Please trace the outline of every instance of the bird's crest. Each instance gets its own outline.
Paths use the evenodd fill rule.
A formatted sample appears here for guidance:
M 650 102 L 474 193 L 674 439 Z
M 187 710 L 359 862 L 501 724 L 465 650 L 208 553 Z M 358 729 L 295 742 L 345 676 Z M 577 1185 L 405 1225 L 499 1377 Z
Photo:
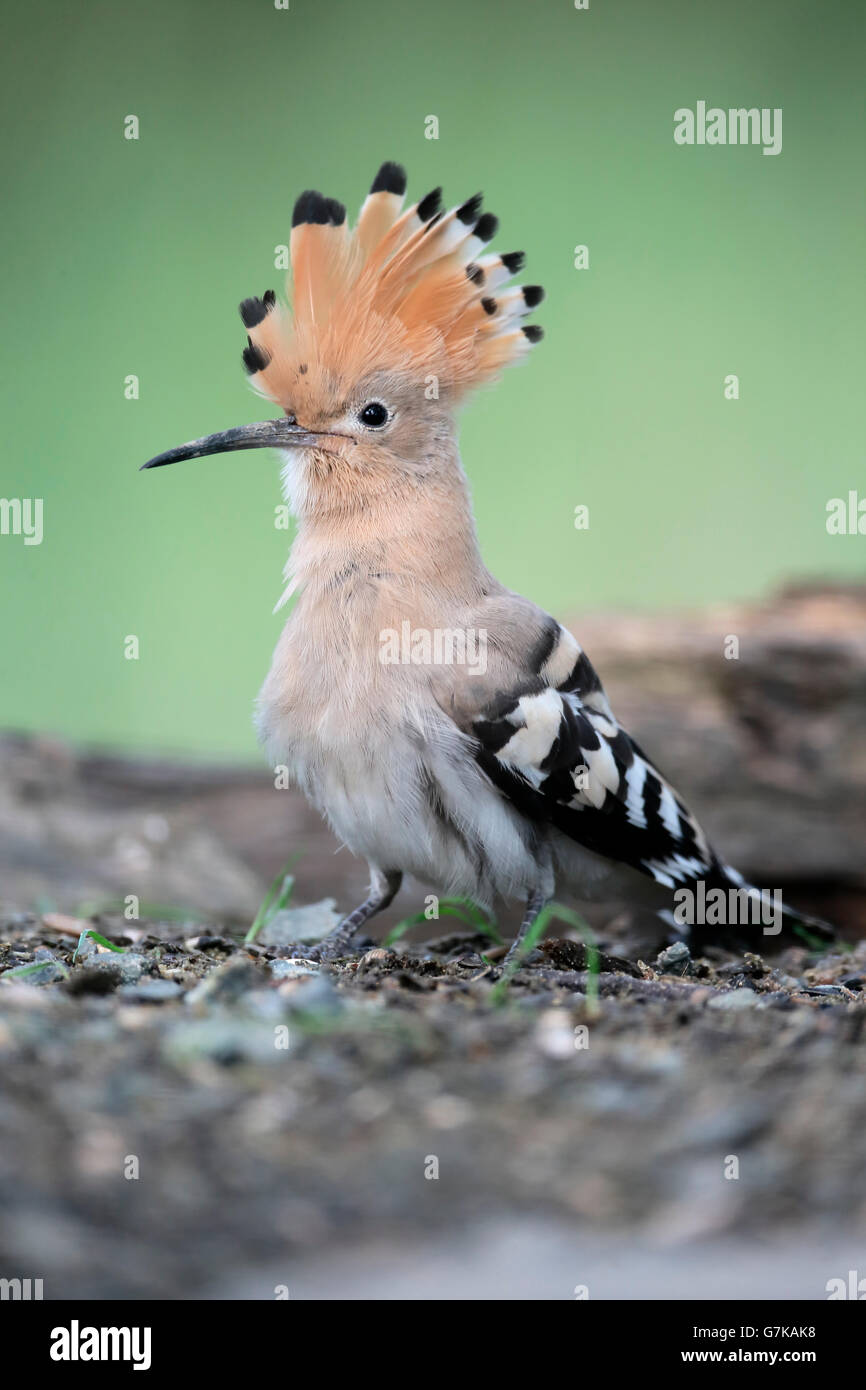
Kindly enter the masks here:
M 405 369 L 425 378 L 434 376 L 443 389 L 458 392 L 495 376 L 501 368 L 521 359 L 542 336 L 542 329 L 523 321 L 544 296 L 540 286 L 502 288 L 523 267 L 523 252 L 500 255 L 485 250 L 497 232 L 497 218 L 481 211 L 481 194 L 443 213 L 438 188 L 402 212 L 407 180 L 403 168 L 388 162 L 379 170 L 353 229 L 349 229 L 344 205 L 312 191 L 302 193 L 295 204 L 290 244 L 291 274 L 288 284 L 290 309 L 279 303 L 273 291 L 243 302 L 239 309 L 249 337 L 243 360 L 257 392 L 285 405 L 312 364 L 334 378 L 355 379 L 371 368 Z

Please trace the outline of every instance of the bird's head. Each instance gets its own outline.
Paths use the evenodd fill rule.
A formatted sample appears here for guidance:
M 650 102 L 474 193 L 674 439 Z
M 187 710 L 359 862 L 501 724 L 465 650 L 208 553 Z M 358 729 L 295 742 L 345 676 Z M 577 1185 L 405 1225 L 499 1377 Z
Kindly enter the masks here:
M 239 310 L 249 338 L 242 357 L 253 388 L 284 411 L 280 417 L 219 432 L 162 453 L 142 466 L 147 469 L 214 453 L 269 447 L 284 451 L 287 484 L 298 511 L 319 505 L 345 506 L 350 498 L 389 487 L 400 472 L 416 476 L 434 469 L 443 444 L 452 438 L 454 407 L 468 388 L 496 376 L 501 368 L 524 357 L 542 331 L 524 320 L 544 295 L 539 286 L 507 287 L 524 262 L 522 252 L 499 255 L 486 250 L 497 229 L 497 218 L 481 211 L 480 194 L 444 213 L 438 188 L 402 212 L 407 177 L 400 166 L 387 162 L 377 174 L 354 229 L 349 230 L 344 206 L 315 192 L 302 193 L 295 205 L 291 238 L 290 311 L 272 291 L 242 302 Z

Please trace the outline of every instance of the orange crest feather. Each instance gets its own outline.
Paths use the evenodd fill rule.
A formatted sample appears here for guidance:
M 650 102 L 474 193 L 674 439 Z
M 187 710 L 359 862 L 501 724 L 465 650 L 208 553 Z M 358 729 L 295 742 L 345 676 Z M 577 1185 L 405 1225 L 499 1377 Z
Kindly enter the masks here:
M 356 228 L 349 230 L 344 205 L 309 190 L 296 200 L 291 237 L 290 313 L 272 293 L 242 302 L 241 315 L 249 335 L 244 361 L 256 391 L 279 403 L 289 403 L 298 374 L 314 362 L 319 370 L 352 382 L 373 368 L 401 368 L 436 377 L 442 389 L 459 393 L 496 375 L 503 367 L 521 359 L 542 335 L 542 329 L 521 323 L 544 295 L 539 286 L 517 287 L 497 296 L 493 293 L 523 266 L 523 253 L 481 255 L 498 228 L 495 216 L 480 213 L 480 194 L 443 214 L 438 189 L 401 213 L 407 178 L 399 165 L 388 163 L 381 168 L 362 207 Z

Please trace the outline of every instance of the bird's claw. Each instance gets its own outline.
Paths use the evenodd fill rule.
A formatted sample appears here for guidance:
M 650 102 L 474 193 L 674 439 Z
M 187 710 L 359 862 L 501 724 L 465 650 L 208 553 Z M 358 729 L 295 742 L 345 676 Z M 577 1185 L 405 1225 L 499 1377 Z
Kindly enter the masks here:
M 306 961 L 315 964 L 323 963 L 325 956 L 321 945 L 313 946 L 295 943 L 288 947 L 285 958 L 289 959 Z
M 352 954 L 352 947 L 340 942 L 329 943 L 328 937 L 315 945 L 307 945 L 296 943 L 287 948 L 287 958 L 303 960 L 315 964 L 321 964 L 332 963 L 344 957 Z

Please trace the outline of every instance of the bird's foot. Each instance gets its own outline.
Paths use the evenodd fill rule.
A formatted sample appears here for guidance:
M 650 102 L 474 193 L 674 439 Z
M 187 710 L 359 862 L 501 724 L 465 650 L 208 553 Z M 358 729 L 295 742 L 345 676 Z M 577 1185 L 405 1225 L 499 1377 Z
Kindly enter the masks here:
M 370 896 L 357 908 L 340 921 L 336 927 L 315 946 L 304 947 L 300 945 L 290 950 L 290 958 L 303 958 L 315 963 L 330 963 L 344 957 L 359 953 L 374 944 L 355 941 L 359 930 L 370 918 L 389 905 L 400 886 L 401 873 L 395 872 L 374 874 L 374 884 Z
M 332 963 L 342 958 L 360 953 L 364 948 L 353 942 L 355 931 L 346 932 L 342 924 L 315 945 L 294 944 L 288 950 L 288 958 L 306 960 L 316 964 Z
M 500 963 L 500 969 L 501 973 L 512 973 L 520 966 L 522 958 L 521 945 L 520 941 L 515 941 L 505 956 Z
M 508 981 L 513 979 L 528 962 L 530 958 L 539 959 L 533 950 L 527 951 L 523 941 L 519 938 L 512 945 L 506 954 L 498 964 L 498 979 Z
M 283 958 L 308 962 L 312 964 L 321 964 L 323 959 L 322 947 L 318 945 L 305 945 L 301 943 L 290 943 L 286 948 Z

